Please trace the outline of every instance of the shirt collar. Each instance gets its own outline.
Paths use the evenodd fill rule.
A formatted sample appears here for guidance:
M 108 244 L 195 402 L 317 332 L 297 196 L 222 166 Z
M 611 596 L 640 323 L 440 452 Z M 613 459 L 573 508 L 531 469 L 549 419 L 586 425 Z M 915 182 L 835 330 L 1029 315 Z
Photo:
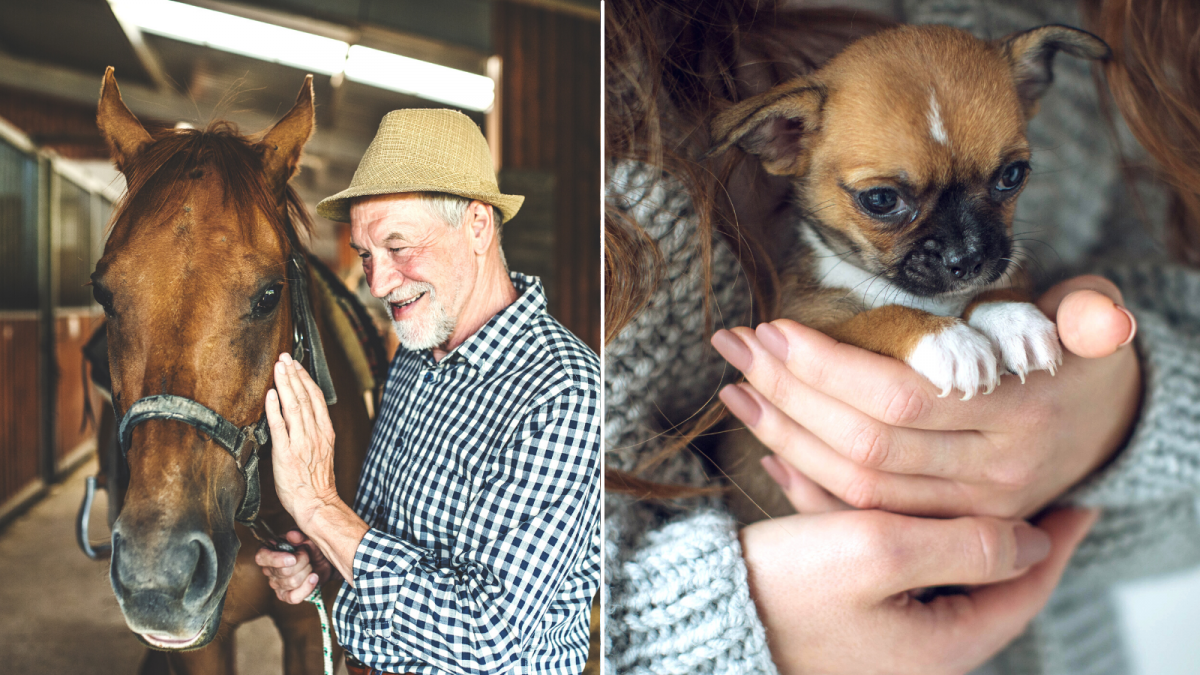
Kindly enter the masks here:
M 547 302 L 540 278 L 510 271 L 509 275 L 518 296 L 516 300 L 496 314 L 477 331 L 449 353 L 439 363 L 433 359 L 432 350 L 422 350 L 419 354 L 428 367 L 447 366 L 465 361 L 482 373 L 486 373 L 509 352 L 513 343 L 529 324 L 532 318 L 546 312 Z

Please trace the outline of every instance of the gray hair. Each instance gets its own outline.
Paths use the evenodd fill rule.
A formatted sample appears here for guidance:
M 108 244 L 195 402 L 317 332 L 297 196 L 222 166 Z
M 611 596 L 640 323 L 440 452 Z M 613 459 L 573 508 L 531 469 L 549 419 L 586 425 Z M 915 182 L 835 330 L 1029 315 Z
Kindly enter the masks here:
M 459 230 L 466 218 L 468 205 L 474 200 L 453 194 L 437 192 L 419 192 L 419 200 L 430 216 L 441 220 L 453 230 Z M 494 205 L 489 205 L 492 209 L 498 239 L 500 235 L 501 212 Z M 501 261 L 506 271 L 508 269 L 502 246 L 498 246 Z

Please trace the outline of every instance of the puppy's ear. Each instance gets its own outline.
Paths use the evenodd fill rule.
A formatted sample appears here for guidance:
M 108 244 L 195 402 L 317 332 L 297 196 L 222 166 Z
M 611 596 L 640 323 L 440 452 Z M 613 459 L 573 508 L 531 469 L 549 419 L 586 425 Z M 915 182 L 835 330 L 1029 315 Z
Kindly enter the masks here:
M 807 154 L 806 139 L 818 126 L 825 95 L 824 89 L 805 78 L 798 78 L 741 102 L 720 113 L 712 123 L 713 147 L 708 156 L 720 154 L 735 144 L 748 153 L 759 157 L 768 173 L 778 175 L 799 175 L 807 169 Z
M 1103 40 L 1088 32 L 1062 25 L 1048 25 L 1012 34 L 999 41 L 999 48 L 1010 64 L 1017 92 L 1023 104 L 1027 119 L 1036 115 L 1039 99 L 1048 89 L 1053 80 L 1052 61 L 1059 50 L 1076 57 L 1094 60 L 1108 60 L 1111 56 L 1111 50 Z

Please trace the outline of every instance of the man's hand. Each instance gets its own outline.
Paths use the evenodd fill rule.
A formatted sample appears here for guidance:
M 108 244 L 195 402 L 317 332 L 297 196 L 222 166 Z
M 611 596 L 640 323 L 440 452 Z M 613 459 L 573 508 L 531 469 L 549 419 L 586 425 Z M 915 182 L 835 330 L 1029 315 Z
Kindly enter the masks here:
M 285 509 L 295 518 L 301 529 L 307 531 L 307 523 L 316 508 L 339 501 L 334 479 L 333 458 L 335 435 L 322 392 L 301 366 L 286 353 L 281 355 L 275 366 L 276 388 L 267 393 L 266 412 L 272 439 L 272 458 L 276 490 Z
M 959 675 L 981 664 L 1016 637 L 1047 601 L 1074 550 L 1095 519 L 1095 511 L 1065 510 L 1049 514 L 1034 528 L 1023 522 L 983 517 L 946 520 L 916 518 L 879 511 L 848 511 L 811 516 L 800 515 L 759 522 L 743 529 L 741 535 L 751 593 L 766 630 L 772 656 L 781 673 Z M 940 585 L 980 585 L 964 595 L 942 595 L 925 604 L 912 598 L 911 590 Z
M 847 345 L 791 321 L 781 320 L 757 327 L 717 332 L 712 342 L 730 363 L 744 372 L 749 383 L 727 387 L 720 395 L 724 402 L 766 446 L 834 496 L 854 507 L 930 516 L 988 515 L 1011 518 L 1035 513 L 1108 461 L 1129 436 L 1140 404 L 1141 377 L 1137 356 L 1128 344 L 1137 328 L 1132 316 L 1120 306 L 1122 296 L 1112 283 L 1099 277 L 1079 277 L 1051 289 L 1038 304 L 1056 323 L 1067 353 L 1056 377 L 1043 372 L 1032 373 L 1023 386 L 1016 377 L 1005 377 L 994 393 L 967 401 L 939 397 L 937 388 L 899 361 Z
M 266 412 L 272 439 L 272 466 L 276 490 L 282 504 L 306 535 L 311 538 L 312 550 L 320 552 L 345 580 L 353 585 L 352 565 L 358 545 L 369 528 L 338 495 L 335 482 L 333 460 L 335 434 L 321 390 L 304 369 L 287 354 L 282 354 L 275 366 L 275 389 L 269 391 L 266 400 Z
M 295 553 L 275 551 L 265 547 L 259 549 L 255 557 L 255 562 L 262 568 L 278 598 L 290 604 L 298 604 L 310 596 L 314 589 L 323 584 L 332 576 L 333 571 L 329 562 L 316 546 L 298 530 L 291 530 L 286 535 L 287 541 L 296 547 Z

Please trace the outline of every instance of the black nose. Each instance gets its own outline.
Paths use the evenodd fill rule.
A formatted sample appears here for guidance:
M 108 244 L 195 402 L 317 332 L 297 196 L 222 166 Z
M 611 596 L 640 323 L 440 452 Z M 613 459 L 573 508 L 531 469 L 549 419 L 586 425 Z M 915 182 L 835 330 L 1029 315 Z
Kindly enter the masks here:
M 120 531 L 119 526 L 114 533 L 110 577 L 117 595 L 133 605 L 146 604 L 149 612 L 162 611 L 164 607 L 181 607 L 185 612 L 194 613 L 209 600 L 217 585 L 218 565 L 215 548 L 208 536 L 200 532 L 172 532 L 153 545 L 134 546 Z
M 976 249 L 972 248 L 965 251 L 958 251 L 950 250 L 945 252 L 942 257 L 943 264 L 952 277 L 962 280 L 969 280 L 979 275 L 982 269 L 982 254 Z

